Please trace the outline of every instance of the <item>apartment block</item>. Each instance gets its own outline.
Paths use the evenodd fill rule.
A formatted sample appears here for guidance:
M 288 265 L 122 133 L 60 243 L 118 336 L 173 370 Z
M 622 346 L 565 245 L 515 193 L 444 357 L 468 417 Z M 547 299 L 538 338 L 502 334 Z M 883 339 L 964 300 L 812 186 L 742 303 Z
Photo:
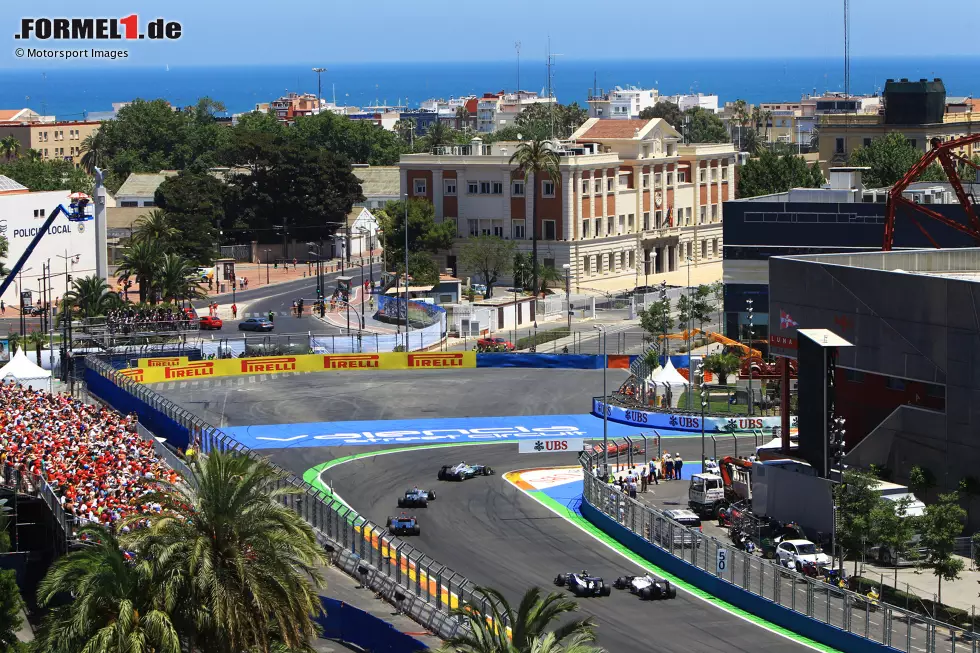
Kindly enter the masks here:
M 61 159 L 72 162 L 77 167 L 80 163 L 83 152 L 81 146 L 85 138 L 97 131 L 101 123 L 97 121 L 75 122 L 35 122 L 0 122 L 0 139 L 10 136 L 17 138 L 21 145 L 21 155 L 26 154 L 27 150 L 32 149 L 39 152 L 43 160 Z
M 640 112 L 647 108 L 653 108 L 661 97 L 657 89 L 642 89 L 635 86 L 622 87 L 618 86 L 606 93 L 601 89 L 593 89 L 588 100 L 589 110 L 589 116 L 595 118 L 623 119 L 627 120 L 638 119 Z
M 515 241 L 520 251 L 530 252 L 532 233 L 537 233 L 539 259 L 544 266 L 570 265 L 577 287 L 625 289 L 660 281 L 651 277 L 722 260 L 722 203 L 733 197 L 735 151 L 731 144 L 681 145 L 681 135 L 663 120 L 604 120 L 589 119 L 568 140 L 553 144 L 560 159 L 560 178 L 524 178 L 510 161 L 519 143 L 506 141 L 485 146 L 479 137 L 466 146 L 445 146 L 432 153 L 402 155 L 399 166 L 401 193 L 433 202 L 437 220 L 455 222 L 458 243 L 467 237 L 488 234 Z M 457 268 L 456 251 L 454 247 L 440 267 Z M 537 220 L 532 219 L 536 204 Z

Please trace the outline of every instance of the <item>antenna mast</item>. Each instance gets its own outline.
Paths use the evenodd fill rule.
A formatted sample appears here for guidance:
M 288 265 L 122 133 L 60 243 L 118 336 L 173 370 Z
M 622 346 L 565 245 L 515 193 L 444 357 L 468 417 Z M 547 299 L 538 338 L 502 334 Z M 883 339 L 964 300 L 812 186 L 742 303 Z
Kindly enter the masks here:
M 516 40 L 515 46 L 517 57 L 517 118 L 519 118 L 521 113 L 521 99 L 520 76 L 520 58 L 521 42 Z
M 547 68 L 547 93 L 549 100 L 549 112 L 551 132 L 551 139 L 554 140 L 554 105 L 553 70 L 555 57 L 562 56 L 551 52 L 550 47 L 550 35 L 548 41 Z
M 848 108 L 850 96 L 850 25 L 849 0 L 844 0 L 844 92 L 845 96 L 844 125 L 844 152 L 845 164 L 847 160 L 849 128 L 849 110 Z

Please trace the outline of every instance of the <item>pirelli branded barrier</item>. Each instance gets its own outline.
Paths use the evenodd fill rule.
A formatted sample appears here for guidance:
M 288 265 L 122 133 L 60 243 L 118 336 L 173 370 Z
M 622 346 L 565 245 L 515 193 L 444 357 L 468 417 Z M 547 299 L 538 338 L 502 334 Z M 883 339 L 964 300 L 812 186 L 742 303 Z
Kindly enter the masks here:
M 138 359 L 138 368 L 169 367 L 175 367 L 188 364 L 190 359 L 185 356 L 168 356 L 164 357 L 144 358 Z
M 363 370 L 397 370 L 471 368 L 476 368 L 476 352 L 457 352 L 381 353 L 278 356 L 214 360 L 190 362 L 185 359 L 177 364 L 160 364 L 161 359 L 141 359 L 141 362 L 152 364 L 119 371 L 125 376 L 139 383 L 154 383 L 192 380 L 205 378 L 260 374 L 270 374 L 300 372 L 355 372 Z

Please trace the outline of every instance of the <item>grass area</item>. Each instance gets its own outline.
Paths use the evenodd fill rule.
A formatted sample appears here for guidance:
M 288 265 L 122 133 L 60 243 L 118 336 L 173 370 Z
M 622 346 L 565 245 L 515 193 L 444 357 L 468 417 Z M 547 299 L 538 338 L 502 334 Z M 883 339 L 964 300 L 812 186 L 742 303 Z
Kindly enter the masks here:
M 539 331 L 535 334 L 518 339 L 514 344 L 517 350 L 527 349 L 533 345 L 540 346 L 545 343 L 551 342 L 569 336 L 570 332 L 567 327 L 562 328 L 558 328 L 546 331 Z
M 727 393 L 717 392 L 711 392 L 709 388 L 708 397 L 708 403 L 705 410 L 708 414 L 720 413 L 736 415 L 748 415 L 748 406 L 744 404 L 730 404 Z M 694 411 L 700 411 L 701 407 L 701 393 L 699 388 L 694 388 L 692 392 L 694 396 L 691 399 L 691 404 L 690 409 Z M 678 408 L 688 409 L 688 403 L 687 390 L 683 390 L 677 404 Z

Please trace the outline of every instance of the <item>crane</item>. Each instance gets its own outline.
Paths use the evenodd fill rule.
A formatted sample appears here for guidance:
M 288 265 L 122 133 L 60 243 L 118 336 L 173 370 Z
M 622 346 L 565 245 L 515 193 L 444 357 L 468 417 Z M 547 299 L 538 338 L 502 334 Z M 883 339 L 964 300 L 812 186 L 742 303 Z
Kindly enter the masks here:
M 965 191 L 956 167 L 956 162 L 980 171 L 980 166 L 955 151 L 969 144 L 980 142 L 980 134 L 973 134 L 944 142 L 938 138 L 933 138 L 931 142 L 932 149 L 923 156 L 889 191 L 886 208 L 884 236 L 882 251 L 891 251 L 893 247 L 896 215 L 899 206 L 907 207 L 973 238 L 976 243 L 980 246 L 980 221 L 975 210 L 975 199 L 972 194 Z M 918 176 L 937 160 L 948 177 L 951 185 L 967 218 L 967 225 L 940 214 L 936 211 L 904 197 L 903 193 Z M 941 247 L 925 228 L 913 215 L 909 213 L 908 217 L 937 250 Z
M 53 210 L 28 245 L 25 251 L 11 269 L 0 285 L 0 297 L 6 291 L 29 258 L 40 241 L 50 228 L 56 218 L 60 215 L 65 215 L 70 222 L 83 222 L 93 220 L 94 216 L 87 211 L 91 201 L 91 197 L 83 193 L 74 193 L 69 196 L 70 201 L 69 208 L 65 208 L 61 203 Z

